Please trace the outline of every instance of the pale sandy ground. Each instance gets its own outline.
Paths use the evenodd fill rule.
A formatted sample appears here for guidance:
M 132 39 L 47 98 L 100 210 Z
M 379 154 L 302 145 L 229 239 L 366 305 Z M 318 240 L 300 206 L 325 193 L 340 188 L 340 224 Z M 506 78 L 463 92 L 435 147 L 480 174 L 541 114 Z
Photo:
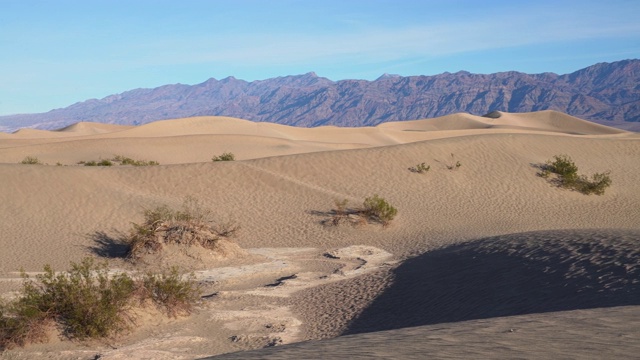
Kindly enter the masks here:
M 195 196 L 222 220 L 236 221 L 243 227 L 236 241 L 245 251 L 225 259 L 197 252 L 182 254 L 181 264 L 193 266 L 208 291 L 198 312 L 189 318 L 169 319 L 141 313 L 137 328 L 128 336 L 103 342 L 79 343 L 52 338 L 51 342 L 3 352 L 1 356 L 10 359 L 44 358 L 71 359 L 177 358 L 187 359 L 350 334 L 329 340 L 280 346 L 255 353 L 229 354 L 238 358 L 326 358 L 329 351 L 334 357 L 465 358 L 636 358 L 640 345 L 640 136 L 552 112 L 502 115 L 496 119 L 460 114 L 435 119 L 390 123 L 371 128 L 326 128 L 304 129 L 226 118 L 208 117 L 163 121 L 136 127 L 81 123 L 56 132 L 29 130 L 0 135 L 0 250 L 0 291 L 7 296 L 20 285 L 18 271 L 39 272 L 45 263 L 64 270 L 70 262 L 118 248 L 102 248 L 94 240 L 103 232 L 106 240 L 128 230 L 132 221 L 142 221 L 141 210 L 162 203 L 179 206 L 186 196 Z M 536 166 L 558 154 L 569 154 L 584 173 L 610 170 L 613 183 L 604 196 L 588 196 L 554 187 L 536 175 Z M 349 199 L 353 207 L 377 193 L 399 209 L 398 216 L 387 229 L 379 225 L 327 227 L 321 224 L 336 199 Z M 162 163 L 154 167 L 87 167 L 75 165 L 79 161 L 107 159 L 117 155 Z M 233 151 L 237 162 L 211 162 L 211 156 Z M 414 174 L 407 169 L 425 161 L 432 169 L 426 174 Z M 50 166 L 17 164 L 26 156 L 34 156 Z M 458 171 L 446 170 L 452 154 L 462 165 Z M 120 259 L 110 259 L 113 268 L 131 268 Z

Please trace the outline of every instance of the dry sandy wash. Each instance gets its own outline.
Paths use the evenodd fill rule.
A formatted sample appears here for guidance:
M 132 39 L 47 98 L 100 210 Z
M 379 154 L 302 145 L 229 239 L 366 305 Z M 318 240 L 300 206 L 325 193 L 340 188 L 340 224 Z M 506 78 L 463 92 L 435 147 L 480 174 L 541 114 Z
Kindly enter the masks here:
M 640 136 L 550 111 L 521 114 L 497 113 L 493 118 L 459 114 L 433 119 L 389 123 L 370 128 L 298 128 L 219 117 L 206 117 L 161 121 L 137 127 L 81 123 L 56 131 L 21 130 L 13 134 L 0 134 L 0 293 L 9 298 L 20 285 L 19 269 L 37 273 L 46 263 L 61 271 L 86 256 L 106 257 L 113 268 L 131 268 L 108 241 L 142 220 L 142 210 L 160 204 L 179 206 L 188 195 L 212 209 L 221 221 L 233 220 L 243 227 L 235 241 L 243 249 L 221 258 L 199 251 L 180 251 L 167 257 L 193 269 L 208 291 L 198 311 L 189 318 L 167 319 L 140 314 L 137 327 L 128 335 L 106 341 L 82 343 L 53 338 L 49 342 L 6 351 L 0 356 L 9 359 L 51 358 L 56 359 L 188 359 L 219 355 L 223 358 L 425 358 L 637 358 L 640 348 Z M 559 154 L 569 154 L 584 174 L 611 170 L 612 186 L 600 197 L 557 188 L 537 175 L 539 165 Z M 391 226 L 323 226 L 336 199 L 348 199 L 353 207 L 377 193 L 399 210 Z M 117 155 L 160 162 L 160 166 L 84 167 L 77 162 L 109 159 Z M 212 156 L 234 152 L 236 162 L 211 162 Z M 432 167 L 425 175 L 407 169 L 423 162 Z M 34 156 L 47 165 L 19 165 L 26 156 Z M 446 169 L 455 160 L 462 164 L 456 171 Z

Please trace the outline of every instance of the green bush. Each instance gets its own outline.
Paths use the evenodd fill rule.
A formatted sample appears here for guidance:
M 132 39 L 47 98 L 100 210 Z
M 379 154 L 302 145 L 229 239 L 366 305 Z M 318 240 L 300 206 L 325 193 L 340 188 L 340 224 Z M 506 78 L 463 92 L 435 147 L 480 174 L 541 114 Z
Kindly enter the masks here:
M 4 307 L 1 322 L 9 326 L 4 332 L 0 346 L 9 347 L 44 338 L 44 330 L 47 321 L 56 321 L 61 327 L 66 337 L 81 339 L 103 337 L 117 333 L 128 328 L 129 319 L 126 315 L 129 302 L 135 290 L 135 282 L 125 274 L 109 276 L 106 265 L 96 265 L 88 257 L 79 264 L 73 263 L 71 272 L 55 274 L 50 266 L 45 266 L 44 274 L 36 276 L 37 281 L 30 280 L 25 276 L 21 297 L 8 306 Z
M 217 161 L 234 161 L 235 159 L 235 157 L 233 153 L 228 152 L 227 153 L 223 153 L 223 154 L 218 156 L 214 156 L 212 159 L 212 161 L 216 162 Z
M 549 161 L 544 165 L 542 170 L 559 175 L 561 185 L 564 187 L 569 187 L 573 186 L 579 178 L 578 173 L 578 168 L 570 157 L 566 155 L 555 155 L 553 161 Z
M 36 165 L 40 165 L 42 164 L 37 157 L 27 156 L 19 163 L 24 164 Z
M 381 198 L 377 194 L 372 197 L 366 198 L 363 204 L 362 213 L 367 216 L 371 219 L 378 221 L 386 226 L 393 220 L 397 213 L 397 209 L 388 203 L 385 199 Z
M 142 280 L 143 284 L 142 300 L 150 299 L 159 307 L 163 309 L 169 316 L 176 316 L 179 314 L 190 314 L 193 310 L 193 308 L 199 299 L 201 294 L 199 286 L 197 286 L 193 275 L 186 281 L 182 279 L 177 267 L 172 267 L 170 271 L 159 274 L 153 274 L 147 273 Z
M 547 179 L 553 174 L 557 176 L 550 181 L 557 183 L 558 186 L 569 189 L 574 190 L 587 195 L 594 194 L 599 195 L 603 195 L 606 188 L 610 186 L 612 182 L 610 176 L 610 172 L 598 173 L 593 174 L 590 180 L 586 175 L 578 174 L 578 168 L 573 161 L 568 155 L 556 155 L 553 159 L 548 161 L 540 167 L 541 171 L 537 175 Z
M 49 321 L 48 314 L 35 307 L 31 306 L 28 300 L 23 300 L 10 303 L 0 303 L 0 351 L 6 349 L 10 349 L 16 346 L 23 346 L 29 343 L 33 343 L 47 341 L 46 328 Z
M 97 265 L 89 257 L 78 264 L 71 262 L 72 268 L 69 272 L 56 274 L 49 265 L 44 267 L 44 274 L 37 275 L 35 281 L 23 275 L 25 279 L 20 296 L 14 301 L 7 303 L 0 303 L 0 350 L 24 345 L 28 343 L 46 341 L 46 330 L 49 323 L 55 322 L 67 338 L 74 339 L 100 338 L 117 334 L 129 328 L 134 323 L 130 311 L 134 304 L 134 298 L 138 298 L 140 304 L 144 304 L 146 299 L 150 299 L 159 307 L 164 309 L 168 315 L 175 316 L 180 313 L 189 314 L 197 303 L 200 295 L 200 289 L 193 276 L 183 280 L 176 267 L 159 275 L 147 274 L 139 280 L 134 280 L 125 273 L 110 274 L 105 264 Z
M 587 195 L 593 194 L 598 195 L 603 195 L 606 188 L 607 188 L 611 185 L 612 181 L 609 175 L 609 171 L 604 173 L 597 173 L 593 174 L 590 181 L 586 176 L 580 176 L 579 180 L 576 182 L 575 189 L 580 192 Z

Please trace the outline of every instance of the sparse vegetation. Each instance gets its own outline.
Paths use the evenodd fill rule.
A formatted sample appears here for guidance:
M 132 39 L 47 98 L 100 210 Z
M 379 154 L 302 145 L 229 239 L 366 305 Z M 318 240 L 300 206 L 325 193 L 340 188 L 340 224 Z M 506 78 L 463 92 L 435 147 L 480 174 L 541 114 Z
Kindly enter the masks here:
M 217 161 L 233 161 L 235 160 L 235 156 L 234 154 L 230 152 L 226 152 L 221 155 L 212 157 L 212 161 L 216 162 Z
M 86 166 L 113 166 L 113 162 L 107 159 L 103 159 L 105 160 L 95 161 L 96 160 L 88 161 L 81 161 L 77 163 Z
M 142 305 L 147 298 L 165 310 L 168 315 L 173 316 L 179 313 L 190 313 L 197 302 L 201 291 L 192 277 L 184 281 L 175 267 L 168 272 L 157 275 L 146 274 L 141 280 L 135 280 L 125 273 L 110 274 L 105 264 L 95 264 L 91 258 L 86 258 L 80 264 L 72 263 L 72 268 L 69 272 L 56 274 L 49 265 L 44 267 L 44 274 L 36 276 L 35 281 L 24 275 L 23 288 L 19 297 L 14 301 L 0 304 L 0 350 L 24 345 L 28 343 L 47 341 L 46 335 L 49 324 L 56 323 L 67 338 L 74 339 L 100 338 L 115 335 L 130 328 L 134 320 L 130 312 L 134 303 L 133 299 L 137 297 Z
M 416 173 L 420 173 L 420 174 L 428 172 L 430 169 L 431 168 L 430 165 L 425 165 L 427 164 L 423 162 L 423 163 L 417 165 L 409 168 L 409 171 Z
M 220 238 L 226 238 L 234 236 L 239 229 L 238 225 L 231 223 L 215 224 L 210 220 L 211 211 L 203 207 L 196 199 L 189 197 L 184 202 L 181 210 L 173 210 L 165 205 L 144 211 L 144 222 L 140 224 L 133 223 L 133 227 L 126 241 L 129 246 L 128 257 L 136 260 L 146 253 L 152 253 L 160 251 L 165 244 L 182 244 L 188 246 L 198 245 L 212 250 Z
M 397 214 L 397 209 L 389 204 L 385 199 L 381 198 L 377 195 L 365 199 L 361 208 L 347 209 L 348 200 L 334 200 L 335 207 L 331 212 L 331 217 L 322 223 L 336 226 L 345 221 L 353 225 L 363 225 L 370 221 L 379 222 L 386 228 Z
M 335 198 L 334 203 L 336 208 L 332 210 L 333 214 L 331 218 L 331 223 L 335 226 L 339 225 L 342 222 L 349 219 L 347 209 L 346 207 L 348 203 L 348 199 L 339 200 Z
M 116 155 L 112 160 L 115 162 L 119 162 L 121 166 L 122 165 L 143 166 L 154 166 L 159 165 L 159 162 L 151 160 L 152 161 L 140 160 L 135 160 L 131 158 L 119 155 Z
M 393 220 L 397 213 L 397 209 L 389 204 L 385 199 L 381 198 L 377 194 L 372 197 L 366 198 L 363 204 L 363 213 L 371 219 L 377 220 L 382 223 L 386 228 L 392 219 Z
M 38 158 L 36 157 L 31 156 L 27 156 L 19 163 L 23 164 L 34 165 L 40 165 L 42 164 Z
M 106 159 L 98 161 L 93 160 L 89 161 L 81 161 L 77 163 L 85 166 L 111 166 L 116 165 L 113 163 L 118 163 L 121 165 L 144 166 L 152 166 L 159 165 L 158 161 L 135 160 L 131 158 L 125 157 L 120 155 L 116 155 L 113 159 Z
M 452 171 L 455 170 L 459 169 L 461 166 L 461 162 L 455 159 L 455 156 L 452 152 L 451 154 L 451 158 L 449 162 L 449 163 L 446 164 L 447 169 Z
M 183 280 L 179 272 L 177 267 L 172 267 L 170 271 L 164 271 L 159 274 L 155 274 L 147 273 L 142 280 L 142 285 L 141 300 L 151 299 L 159 308 L 164 310 L 168 316 L 176 316 L 180 314 L 189 315 L 193 310 L 194 306 L 200 298 L 200 289 L 196 284 L 192 274 L 187 280 Z
M 578 168 L 573 161 L 568 155 L 556 155 L 553 159 L 541 166 L 537 176 L 549 179 L 552 173 L 557 176 L 549 180 L 561 187 L 574 190 L 587 195 L 594 194 L 599 195 L 603 195 L 606 189 L 611 185 L 612 181 L 610 177 L 610 172 L 596 173 L 592 175 L 590 180 L 587 176 L 578 174 Z

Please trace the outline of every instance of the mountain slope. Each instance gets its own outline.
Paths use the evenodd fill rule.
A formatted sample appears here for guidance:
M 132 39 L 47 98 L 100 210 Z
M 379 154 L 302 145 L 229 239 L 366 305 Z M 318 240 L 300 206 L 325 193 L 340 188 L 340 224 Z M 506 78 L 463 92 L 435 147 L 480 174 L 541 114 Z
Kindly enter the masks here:
M 491 74 L 474 74 L 467 72 L 448 73 L 432 76 L 408 76 L 384 75 L 374 81 L 356 80 L 344 80 L 335 82 L 312 73 L 296 76 L 288 76 L 250 82 L 229 77 L 221 80 L 211 79 L 196 85 L 173 84 L 151 89 L 137 89 L 99 99 L 89 100 L 41 114 L 16 115 L 0 117 L 0 130 L 11 131 L 24 127 L 51 129 L 63 127 L 76 122 L 87 121 L 127 125 L 137 125 L 163 119 L 208 115 L 230 116 L 255 121 L 301 126 L 335 125 L 340 126 L 370 126 L 389 121 L 398 121 L 437 117 L 459 112 L 482 115 L 492 111 L 525 112 L 544 110 L 557 110 L 580 118 L 629 129 L 640 123 L 640 60 L 625 60 L 612 63 L 600 63 L 566 75 L 507 72 Z

